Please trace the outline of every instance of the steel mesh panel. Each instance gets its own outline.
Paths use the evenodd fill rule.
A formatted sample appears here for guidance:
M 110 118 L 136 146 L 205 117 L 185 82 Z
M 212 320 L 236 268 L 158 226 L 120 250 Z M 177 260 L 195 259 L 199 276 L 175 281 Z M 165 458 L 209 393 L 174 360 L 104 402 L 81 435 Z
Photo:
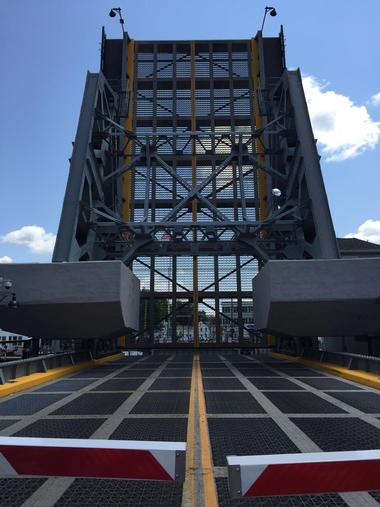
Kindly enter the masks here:
M 205 391 L 212 390 L 246 390 L 242 383 L 237 379 L 233 378 L 203 378 L 203 386 Z
M 82 395 L 53 412 L 51 415 L 93 415 L 112 414 L 130 395 L 130 393 L 87 393 Z
M 345 413 L 345 411 L 312 393 L 300 392 L 266 392 L 265 395 L 273 403 L 284 413 L 316 413 Z
M 18 507 L 22 505 L 37 489 L 43 485 L 46 479 L 38 478 L 2 478 L 0 481 L 0 505 L 8 507 Z
M 267 378 L 249 378 L 249 381 L 257 388 L 261 390 L 303 390 L 303 388 L 287 379 L 279 378 L 280 377 L 274 378 L 269 377 Z
M 192 371 L 190 367 L 189 368 L 181 369 L 168 368 L 162 371 L 159 377 L 191 377 L 192 373 Z
M 83 506 L 83 505 L 135 507 L 137 505 L 175 507 L 181 507 L 182 493 L 182 484 L 174 482 L 160 481 L 126 480 L 94 479 L 76 479 L 70 487 L 65 492 L 55 505 L 57 507 Z
M 146 393 L 133 408 L 131 412 L 133 414 L 187 414 L 189 405 L 189 392 L 171 392 L 169 393 Z
M 202 372 L 203 377 L 234 377 L 234 374 L 229 370 L 225 368 L 204 368 L 203 367 Z
M 224 43 L 213 41 L 191 43 L 177 42 L 136 43 L 136 97 L 134 114 L 137 134 L 143 136 L 153 132 L 170 136 L 158 142 L 158 152 L 168 166 L 189 184 L 193 184 L 193 155 L 197 155 L 195 181 L 198 185 L 231 153 L 231 140 L 222 135 L 214 137 L 206 136 L 208 132 L 224 133 L 236 129 L 249 138 L 252 127 L 252 89 L 249 77 L 249 41 Z M 163 294 L 162 300 L 171 301 L 167 306 L 168 316 L 162 325 L 156 324 L 157 317 L 156 304 L 152 298 L 146 300 L 147 318 L 139 332 L 141 342 L 170 343 L 174 341 L 179 344 L 193 341 L 194 330 L 183 330 L 175 312 L 169 315 L 180 294 L 193 291 L 193 257 L 181 255 L 174 260 L 171 256 L 144 259 L 144 268 L 133 262 L 133 270 L 140 279 L 142 288 L 152 293 Z M 227 291 L 234 295 L 237 305 L 242 306 L 240 291 L 251 291 L 248 280 L 254 277 L 257 262 L 240 270 L 241 260 L 236 256 L 227 257 L 197 256 L 199 290 L 209 292 Z M 202 319 L 201 342 L 224 343 L 255 340 L 245 326 L 247 322 L 240 309 L 238 319 L 233 323 L 234 335 L 230 340 L 231 325 L 225 326 L 220 312 L 222 303 L 219 298 L 210 296 L 207 301 L 203 299 L 198 306 L 198 320 Z M 187 194 L 188 190 L 157 164 L 152 163 L 148 220 L 159 221 L 169 214 L 179 199 Z M 208 183 L 202 191 L 229 220 L 241 220 L 243 216 L 240 207 L 240 188 L 236 166 L 230 164 L 212 181 Z M 131 205 L 135 220 L 144 220 L 143 203 L 146 192 L 147 167 L 139 166 L 134 173 Z M 247 197 L 251 199 L 247 206 L 246 217 L 255 220 L 255 184 L 252 166 L 246 163 L 243 167 L 243 184 Z M 216 214 L 206 207 L 198 206 L 196 217 L 197 222 L 215 221 Z M 177 222 L 185 223 L 193 221 L 191 202 L 175 216 Z M 176 137 L 169 139 L 172 134 L 192 131 L 194 119 L 197 131 L 206 133 L 192 142 L 189 138 Z M 217 234 L 221 240 L 233 240 L 233 232 L 220 229 Z M 189 229 L 183 232 L 182 241 L 194 241 L 193 232 Z M 167 230 L 156 234 L 156 239 L 163 242 L 170 239 Z M 196 241 L 204 242 L 209 239 L 204 232 L 197 232 Z M 228 199 L 228 203 L 219 204 L 220 199 Z M 190 75 L 194 66 L 194 76 Z M 187 326 L 193 326 L 193 320 Z
M 119 374 L 114 377 L 116 378 L 142 378 L 146 379 L 148 377 L 154 372 L 155 368 L 153 369 L 139 369 L 141 368 L 134 370 L 129 369 L 119 373 Z
M 232 506 L 247 507 L 301 507 L 342 506 L 349 505 L 337 494 L 305 495 L 280 496 L 262 497 L 256 497 L 250 501 L 250 499 L 232 500 L 228 488 L 228 482 L 226 478 L 216 478 L 217 491 L 219 503 L 219 507 L 228 507 Z
M 37 392 L 56 392 L 58 391 L 71 392 L 79 390 L 87 386 L 95 381 L 95 379 L 72 379 L 67 380 L 62 380 L 51 383 L 35 390 Z
M 99 379 L 108 375 L 114 371 L 115 370 L 103 370 L 99 368 L 91 368 L 93 369 L 84 370 L 70 377 L 72 379 L 86 378 Z
M 307 384 L 314 388 L 324 391 L 331 390 L 361 390 L 364 388 L 356 384 L 346 382 L 333 378 L 303 378 L 302 382 Z
M 0 423 L 0 430 L 2 430 L 14 424 L 20 420 L 18 419 L 14 419 L 10 420 L 1 420 Z
M 97 386 L 92 389 L 92 391 L 133 391 L 137 389 L 146 379 L 140 379 L 136 378 L 132 379 L 130 378 L 128 379 L 112 379 L 104 382 Z
M 337 418 L 331 417 L 306 418 L 292 418 L 292 421 L 305 433 L 324 451 L 343 451 L 380 449 L 380 430 L 366 422 L 354 417 Z
M 33 414 L 54 403 L 64 398 L 68 394 L 23 394 L 0 403 L 0 415 L 28 415 Z
M 182 391 L 186 390 L 190 390 L 191 384 L 191 378 L 158 378 L 152 385 L 149 390 L 178 390 Z
M 208 414 L 216 414 L 239 413 L 243 414 L 250 413 L 264 413 L 265 411 L 261 405 L 254 399 L 250 393 L 246 392 L 236 392 L 232 393 L 228 392 L 218 392 L 206 391 L 205 393 L 206 409 Z
M 225 466 L 227 463 L 226 456 L 231 455 L 251 455 L 272 454 L 295 453 L 300 452 L 288 437 L 271 418 L 213 418 L 211 415 L 208 419 L 209 432 L 214 466 Z
M 182 442 L 186 442 L 187 432 L 187 418 L 158 418 L 128 418 L 124 419 L 112 434 L 110 439 L 123 440 L 161 441 Z
M 279 374 L 276 373 L 269 370 L 263 369 L 241 369 L 240 372 L 244 375 L 251 378 L 264 377 L 279 377 Z
M 324 373 L 320 371 L 308 369 L 304 369 L 298 368 L 300 369 L 289 369 L 291 368 L 284 370 L 284 373 L 289 376 L 294 377 L 325 377 L 325 373 Z
M 41 419 L 32 423 L 16 433 L 14 436 L 23 437 L 52 438 L 81 438 L 85 439 L 90 438 L 93 433 L 107 420 L 105 419 L 54 419 Z
M 366 413 L 380 413 L 380 395 L 376 393 L 372 392 L 364 392 L 330 392 L 329 395 L 337 399 L 362 411 Z

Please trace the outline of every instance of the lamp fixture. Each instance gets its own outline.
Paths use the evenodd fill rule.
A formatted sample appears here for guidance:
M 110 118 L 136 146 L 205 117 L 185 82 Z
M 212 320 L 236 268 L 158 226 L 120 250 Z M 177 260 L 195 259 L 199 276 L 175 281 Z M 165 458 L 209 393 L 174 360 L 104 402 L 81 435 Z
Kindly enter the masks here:
M 270 16 L 274 17 L 277 16 L 277 12 L 275 8 L 271 6 L 266 6 L 263 20 L 261 30 L 262 32 L 264 27 L 266 17 L 269 11 Z
M 122 28 L 123 35 L 123 37 L 125 32 L 124 27 L 124 20 L 121 13 L 121 8 L 119 7 L 117 8 L 112 8 L 109 13 L 109 16 L 113 18 L 117 16 L 117 15 L 119 16 L 119 20 Z

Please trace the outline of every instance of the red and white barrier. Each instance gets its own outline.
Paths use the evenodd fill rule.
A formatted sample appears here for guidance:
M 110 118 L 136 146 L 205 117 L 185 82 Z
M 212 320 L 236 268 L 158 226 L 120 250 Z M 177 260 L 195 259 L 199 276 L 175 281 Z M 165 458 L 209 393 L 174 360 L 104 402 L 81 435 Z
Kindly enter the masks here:
M 340 492 L 380 490 L 380 450 L 370 450 L 367 451 L 329 452 L 250 456 L 227 456 L 230 494 L 233 498 L 257 496 L 287 495 Z
M 9 476 L 25 475 L 32 476 L 56 476 L 109 478 L 159 480 L 170 481 L 174 480 L 184 481 L 186 443 L 169 442 L 102 440 L 8 437 L 0 437 L 0 476 Z

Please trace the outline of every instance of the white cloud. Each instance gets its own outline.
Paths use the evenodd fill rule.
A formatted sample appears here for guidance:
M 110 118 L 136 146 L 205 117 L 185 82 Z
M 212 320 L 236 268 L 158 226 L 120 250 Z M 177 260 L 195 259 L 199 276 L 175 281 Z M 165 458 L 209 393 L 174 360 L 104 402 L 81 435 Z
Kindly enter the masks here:
M 364 223 L 360 225 L 355 233 L 350 233 L 345 236 L 345 238 L 356 238 L 367 241 L 380 244 L 380 220 L 368 219 Z
M 372 120 L 365 106 L 355 105 L 349 97 L 326 89 L 329 83 L 322 83 L 312 76 L 307 76 L 302 79 L 314 134 L 321 146 L 322 152 L 326 157 L 328 161 L 340 161 L 357 156 L 367 150 L 375 147 L 380 138 L 380 123 Z
M 8 264 L 13 262 L 13 259 L 11 257 L 7 256 L 4 256 L 0 257 L 0 264 Z
M 380 91 L 372 96 L 370 101 L 373 106 L 379 106 L 380 104 Z
M 17 230 L 12 231 L 1 237 L 1 241 L 4 243 L 8 243 L 21 245 L 25 245 L 34 253 L 50 253 L 53 251 L 56 238 L 54 234 L 48 232 L 42 227 L 34 225 L 24 226 Z

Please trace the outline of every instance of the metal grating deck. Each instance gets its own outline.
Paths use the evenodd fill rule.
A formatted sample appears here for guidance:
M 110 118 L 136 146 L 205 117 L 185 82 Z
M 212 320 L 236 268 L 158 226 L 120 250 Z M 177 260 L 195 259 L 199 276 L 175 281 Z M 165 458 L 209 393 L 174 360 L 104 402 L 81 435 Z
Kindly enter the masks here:
M 128 507 L 145 506 L 176 507 L 181 505 L 182 493 L 182 486 L 177 483 L 123 480 L 76 479 L 59 500 L 54 507 L 91 506 L 101 507 L 110 506 Z
M 380 448 L 380 421 L 376 412 L 360 415 L 355 408 L 360 400 L 365 400 L 364 409 L 379 396 L 370 389 L 326 375 L 318 377 L 307 377 L 294 376 L 294 369 L 278 361 L 261 362 L 232 353 L 223 355 L 209 353 L 200 359 L 207 413 L 207 424 L 220 506 L 247 505 L 264 506 L 324 506 L 346 505 L 340 494 L 258 498 L 254 501 L 231 501 L 227 492 L 226 467 L 226 455 L 269 454 L 300 452 L 307 441 L 314 448 L 329 451 Z M 185 441 L 187 433 L 192 364 L 180 354 L 162 356 L 162 362 L 151 358 L 137 361 L 132 370 L 131 363 L 120 361 L 110 367 L 103 367 L 101 376 L 80 378 L 66 378 L 31 391 L 3 399 L 0 403 L 1 420 L 0 429 L 4 435 L 69 438 L 99 438 L 168 441 Z M 54 506 L 121 505 L 181 506 L 183 485 L 142 481 L 76 479 L 68 482 Z M 55 479 L 12 479 L 0 478 L 0 506 L 20 506 L 33 493 L 50 491 L 56 495 L 58 484 Z M 347 405 L 347 411 L 338 406 L 342 394 Z M 380 497 L 378 493 L 371 493 L 372 502 Z M 23 418 L 18 417 L 19 410 L 28 411 Z

